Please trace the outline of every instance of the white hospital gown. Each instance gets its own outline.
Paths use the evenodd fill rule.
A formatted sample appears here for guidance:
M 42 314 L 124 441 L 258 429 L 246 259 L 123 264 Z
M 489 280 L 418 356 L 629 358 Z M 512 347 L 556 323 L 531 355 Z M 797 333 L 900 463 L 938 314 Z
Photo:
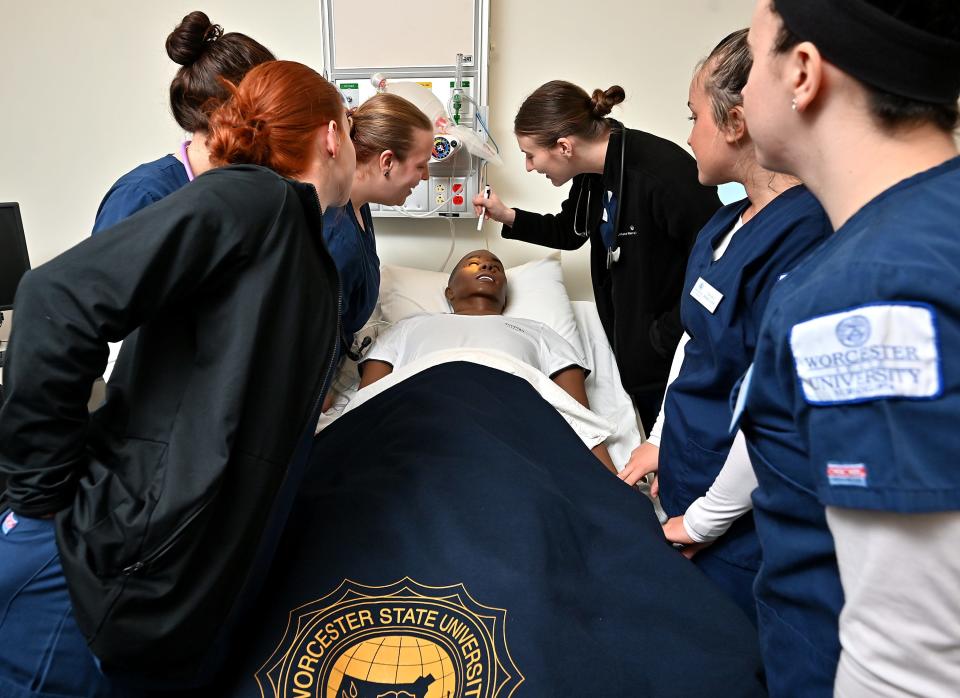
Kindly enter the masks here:
M 377 338 L 364 360 L 375 360 L 384 362 L 397 369 L 432 352 L 455 348 L 488 349 L 506 353 L 536 368 L 551 377 L 572 366 L 583 367 L 587 363 L 566 340 L 545 324 L 532 320 L 494 315 L 423 314 L 411 317 L 399 322 Z

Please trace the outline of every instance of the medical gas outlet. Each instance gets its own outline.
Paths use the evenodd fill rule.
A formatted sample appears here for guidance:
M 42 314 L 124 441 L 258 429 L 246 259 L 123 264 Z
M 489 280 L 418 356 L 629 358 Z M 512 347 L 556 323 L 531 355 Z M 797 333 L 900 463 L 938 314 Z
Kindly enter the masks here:
M 459 148 L 461 144 L 456 138 L 447 134 L 435 134 L 432 152 L 431 162 L 440 162 L 452 156 Z

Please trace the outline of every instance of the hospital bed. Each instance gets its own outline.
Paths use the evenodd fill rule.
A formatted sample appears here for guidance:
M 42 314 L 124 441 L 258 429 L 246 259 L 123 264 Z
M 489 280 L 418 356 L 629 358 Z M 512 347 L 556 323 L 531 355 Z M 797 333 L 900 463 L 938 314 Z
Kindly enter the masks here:
M 573 345 L 584 357 L 590 371 L 585 383 L 591 411 L 610 424 L 611 432 L 605 443 L 618 470 L 622 469 L 634 448 L 641 443 L 644 435 L 632 402 L 621 382 L 617 363 L 597 313 L 596 305 L 589 301 L 570 301 L 563 284 L 559 255 L 553 255 L 506 270 L 510 285 L 510 295 L 505 315 L 538 320 L 550 326 Z M 419 312 L 451 312 L 442 292 L 448 276 L 444 273 L 386 265 L 382 269 L 381 298 L 367 327 L 355 339 L 354 348 L 371 347 L 380 331 L 396 322 Z M 333 384 L 333 406 L 320 420 L 318 432 L 348 410 L 357 390 L 359 379 L 355 361 L 348 359 L 342 364 Z
M 218 694 L 254 698 L 281 696 L 448 698 L 700 696 L 763 696 L 756 632 L 739 610 L 666 542 L 650 500 L 609 474 L 562 415 L 523 378 L 477 362 L 453 360 L 428 367 L 354 407 L 357 396 L 350 368 L 339 377 L 335 404 L 316 437 L 311 461 L 258 606 L 249 613 L 227 675 L 217 682 Z M 610 445 L 621 465 L 640 435 L 593 305 L 576 303 L 550 324 L 582 332 L 591 367 L 591 405 L 613 418 L 624 446 Z M 398 304 L 413 312 L 430 309 L 432 299 L 413 290 L 424 277 L 401 270 L 405 282 L 383 294 L 371 332 L 398 317 Z M 510 277 L 511 294 L 524 293 L 527 282 Z M 541 278 L 536 300 L 547 292 Z M 388 287 L 396 270 L 383 273 Z

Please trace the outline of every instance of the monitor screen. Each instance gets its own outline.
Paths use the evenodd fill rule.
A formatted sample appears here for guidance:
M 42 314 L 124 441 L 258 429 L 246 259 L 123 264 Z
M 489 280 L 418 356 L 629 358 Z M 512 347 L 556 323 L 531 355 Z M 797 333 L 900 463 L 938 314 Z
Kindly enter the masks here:
M 0 310 L 6 310 L 12 308 L 16 289 L 23 274 L 30 269 L 30 264 L 18 203 L 0 203 Z

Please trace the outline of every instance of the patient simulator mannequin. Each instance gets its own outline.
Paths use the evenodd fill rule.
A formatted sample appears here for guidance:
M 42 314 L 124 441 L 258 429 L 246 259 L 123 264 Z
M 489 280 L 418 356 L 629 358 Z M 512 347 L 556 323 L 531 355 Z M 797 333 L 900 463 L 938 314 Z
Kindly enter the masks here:
M 589 408 L 585 387 L 584 360 L 568 342 L 545 324 L 532 320 L 502 317 L 507 295 L 507 281 L 501 261 L 489 250 L 477 250 L 467 254 L 458 262 L 450 276 L 445 293 L 454 313 L 424 314 L 408 318 L 398 323 L 380 336 L 360 366 L 362 376 L 360 387 L 365 387 L 420 357 L 436 351 L 461 347 L 502 351 L 540 370 L 583 406 Z M 612 473 L 616 472 L 605 446 L 601 443 L 591 450 Z

